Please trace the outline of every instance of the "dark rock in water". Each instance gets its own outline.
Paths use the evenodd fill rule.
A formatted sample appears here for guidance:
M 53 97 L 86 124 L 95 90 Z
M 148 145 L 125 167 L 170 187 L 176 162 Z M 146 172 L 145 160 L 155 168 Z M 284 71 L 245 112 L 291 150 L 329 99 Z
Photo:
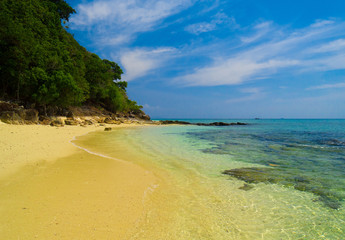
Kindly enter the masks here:
M 324 203 L 326 206 L 331 208 L 337 210 L 342 206 L 340 201 L 337 199 L 332 198 L 325 196 L 321 196 L 318 200 Z
M 189 125 L 206 126 L 224 126 L 241 125 L 248 125 L 247 123 L 243 123 L 239 122 L 233 123 L 217 122 L 207 123 L 192 123 L 184 121 L 172 120 L 161 120 L 160 123 L 163 124 L 172 124 Z
M 103 130 L 106 131 L 111 131 L 113 129 L 111 127 L 107 127 Z
M 211 123 L 197 123 L 194 125 L 203 126 L 226 126 L 241 125 L 247 125 L 246 123 L 236 122 L 237 123 L 232 123 L 218 122 L 215 122 Z
M 210 126 L 225 126 L 236 125 L 234 123 L 230 123 L 220 122 L 214 122 L 207 125 Z
M 167 125 L 169 124 L 173 124 L 188 125 L 192 123 L 184 121 L 172 120 L 161 120 L 160 123 L 163 124 Z
M 245 191 L 248 191 L 254 188 L 254 186 L 248 184 L 245 184 L 241 187 L 238 188 Z
M 294 180 L 295 182 L 304 183 L 310 183 L 310 180 L 304 177 L 300 176 L 296 176 L 295 178 L 294 176 Z
M 248 183 L 272 182 L 276 182 L 276 178 L 272 175 L 272 170 L 269 168 L 241 168 L 237 169 L 225 170 L 223 173 L 244 181 Z
M 262 183 L 271 183 L 278 184 L 289 187 L 294 187 L 296 190 L 309 192 L 319 196 L 318 200 L 323 202 L 325 206 L 334 209 L 338 209 L 342 206 L 341 203 L 344 197 L 337 193 L 329 190 L 326 186 L 322 186 L 318 181 L 301 176 L 292 176 L 286 173 L 278 168 L 258 168 L 255 167 L 251 168 L 242 168 L 227 170 L 223 171 L 223 173 L 244 181 L 244 182 L 253 184 Z M 250 190 L 251 185 L 245 184 L 239 189 L 246 190 Z
M 345 146 L 345 142 L 340 141 L 336 139 L 331 139 L 321 142 L 326 145 L 333 146 Z

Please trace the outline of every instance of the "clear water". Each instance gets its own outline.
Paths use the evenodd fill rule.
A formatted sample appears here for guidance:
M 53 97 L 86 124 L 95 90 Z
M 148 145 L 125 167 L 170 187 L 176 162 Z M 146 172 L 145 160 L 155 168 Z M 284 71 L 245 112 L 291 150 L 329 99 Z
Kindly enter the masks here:
M 100 132 L 91 134 L 81 139 L 80 143 L 94 151 L 135 162 L 151 169 L 163 169 L 168 182 L 177 192 L 167 194 L 167 206 L 165 214 L 169 220 L 169 228 L 151 228 L 155 220 L 154 213 L 148 221 L 146 229 L 135 235 L 139 239 L 292 239 L 345 239 L 345 120 L 192 120 L 186 120 L 192 122 L 213 122 L 217 121 L 232 122 L 240 121 L 251 124 L 244 126 L 210 127 L 192 126 L 177 126 L 145 127 L 122 129 L 107 133 Z

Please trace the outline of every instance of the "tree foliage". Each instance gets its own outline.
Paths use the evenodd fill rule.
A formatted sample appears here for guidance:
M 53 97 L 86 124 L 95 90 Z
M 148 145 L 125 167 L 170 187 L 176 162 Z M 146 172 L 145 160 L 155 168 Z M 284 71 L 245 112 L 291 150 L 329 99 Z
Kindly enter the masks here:
M 73 105 L 80 105 L 87 102 L 100 105 L 109 110 L 126 112 L 131 111 L 136 111 L 141 108 L 133 101 L 129 100 L 126 94 L 127 82 L 121 80 L 122 69 L 115 62 L 100 59 L 97 55 L 89 52 L 77 43 L 73 36 L 63 28 L 61 21 L 68 21 L 75 10 L 63 0 L 0 0 L 0 98 L 9 99 L 36 104 L 36 106 L 54 106 L 65 107 Z

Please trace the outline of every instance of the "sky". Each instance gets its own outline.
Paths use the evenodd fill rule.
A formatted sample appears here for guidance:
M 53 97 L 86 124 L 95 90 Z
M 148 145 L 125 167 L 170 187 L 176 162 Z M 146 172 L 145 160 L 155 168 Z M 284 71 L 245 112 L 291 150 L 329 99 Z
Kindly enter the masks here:
M 129 0 L 66 0 L 78 12 L 69 19 L 69 30 L 81 45 L 103 58 L 114 61 L 120 65 L 124 72 L 122 79 L 128 81 L 127 91 L 130 98 L 142 105 L 144 111 L 154 119 L 163 118 L 240 118 L 345 118 L 345 0 L 291 0 L 287 1 L 267 0 Z

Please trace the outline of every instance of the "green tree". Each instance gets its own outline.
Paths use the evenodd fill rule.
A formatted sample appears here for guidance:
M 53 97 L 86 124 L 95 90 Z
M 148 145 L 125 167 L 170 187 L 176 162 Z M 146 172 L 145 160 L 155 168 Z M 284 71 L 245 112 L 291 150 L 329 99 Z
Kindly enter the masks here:
M 114 62 L 105 59 L 101 59 L 95 54 L 89 52 L 76 41 L 71 34 L 67 32 L 62 25 L 61 21 L 68 21 L 75 10 L 63 0 L 0 0 L 0 97 L 35 104 L 39 107 L 53 106 L 66 107 L 73 105 L 80 105 L 86 102 L 99 105 L 111 111 L 136 111 L 141 108 L 133 101 L 129 100 L 126 94 L 127 82 L 121 80 L 122 69 Z

